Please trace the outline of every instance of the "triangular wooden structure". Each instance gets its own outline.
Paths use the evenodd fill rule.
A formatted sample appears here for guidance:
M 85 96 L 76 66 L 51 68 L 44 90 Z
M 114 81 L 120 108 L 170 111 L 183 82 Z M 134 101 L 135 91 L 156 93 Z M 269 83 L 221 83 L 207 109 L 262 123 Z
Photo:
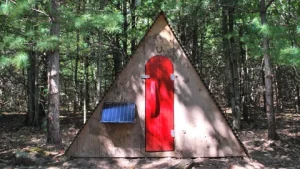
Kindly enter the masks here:
M 139 44 L 136 51 L 102 98 L 89 119 L 77 135 L 74 140 L 66 151 L 66 156 L 81 157 L 222 157 L 247 156 L 247 151 L 231 127 L 192 64 L 170 25 L 162 11 L 158 16 Z M 103 105 L 107 102 L 129 102 L 134 103 L 136 107 L 134 123 L 101 123 Z M 168 72 L 166 67 L 170 68 L 171 74 L 164 76 L 166 82 L 160 80 L 153 82 L 149 76 L 154 76 Z M 165 116 L 164 111 L 174 113 Z M 155 119 L 161 119 L 156 122 Z M 146 111 L 151 114 L 147 115 Z M 167 76 L 172 80 L 168 80 Z M 172 66 L 165 66 L 168 64 Z

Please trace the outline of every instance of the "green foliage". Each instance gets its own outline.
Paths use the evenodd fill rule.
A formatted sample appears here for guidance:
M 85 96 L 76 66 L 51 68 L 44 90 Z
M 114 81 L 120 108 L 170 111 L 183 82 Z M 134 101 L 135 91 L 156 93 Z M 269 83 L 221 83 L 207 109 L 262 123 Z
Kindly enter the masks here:
M 271 34 L 270 27 L 266 24 L 262 25 L 260 25 L 260 28 L 259 33 L 265 36 L 270 36 Z
M 260 19 L 260 17 L 257 17 L 253 18 L 253 19 L 251 23 L 252 25 L 252 29 L 257 32 L 261 35 L 266 36 L 270 36 L 272 34 L 270 28 L 270 26 L 266 24 L 262 25 Z
M 123 21 L 123 17 L 120 11 L 115 11 L 117 12 L 109 12 L 97 14 L 86 13 L 81 15 L 74 20 L 74 25 L 76 29 L 85 30 L 87 30 L 100 29 L 113 34 L 122 32 L 122 28 L 121 26 Z
M 5 46 L 6 47 L 12 50 L 20 49 L 24 49 L 24 44 L 26 43 L 26 39 L 24 37 L 13 35 L 7 35 L 9 36 L 5 36 L 3 39 L 3 42 Z
M 18 52 L 14 57 L 12 60 L 12 64 L 18 69 L 21 69 L 27 67 L 28 63 L 28 57 L 27 53 L 23 52 Z
M 87 24 L 89 24 L 92 19 L 91 14 L 85 14 L 83 15 L 82 15 L 75 20 L 75 28 L 81 28 L 85 26 L 87 26 Z
M 13 8 L 11 4 L 9 3 L 3 3 L 5 4 L 1 4 L 0 7 L 0 14 L 3 15 L 9 15 L 10 12 Z
M 43 35 L 45 36 L 41 36 L 37 41 L 37 43 L 36 47 L 38 51 L 45 51 L 57 49 L 59 46 L 59 38 L 56 36 L 51 36 Z
M 0 69 L 2 69 L 6 67 L 7 66 L 13 65 L 14 66 L 18 69 L 26 68 L 28 65 L 28 57 L 27 53 L 23 52 L 19 52 L 17 53 L 11 57 L 8 57 L 4 56 L 0 57 Z
M 280 58 L 279 58 L 282 64 L 285 64 L 299 66 L 300 68 L 300 48 L 294 47 L 289 47 L 287 48 L 281 49 L 280 52 Z
M 0 10 L 1 10 L 0 14 L 7 15 L 11 16 L 9 17 L 15 17 L 13 18 L 19 17 L 23 17 L 21 16 L 25 14 L 23 13 L 28 13 L 31 9 L 31 7 L 34 3 L 34 1 L 30 0 L 31 1 L 25 0 L 23 1 L 17 1 L 17 3 L 13 3 L 9 2 L 10 3 L 4 3 L 0 5 Z
M 93 24 L 95 24 L 97 28 L 101 28 L 101 26 L 106 25 L 104 28 L 104 30 L 110 33 L 121 33 L 122 30 L 121 29 L 120 25 L 121 25 L 123 21 L 123 17 L 122 17 L 121 13 L 115 13 L 117 14 L 109 15 L 102 15 L 95 17 L 95 21 L 94 19 Z
M 0 70 L 4 68 L 5 67 L 10 64 L 11 59 L 7 57 L 3 56 L 1 56 L 0 59 Z

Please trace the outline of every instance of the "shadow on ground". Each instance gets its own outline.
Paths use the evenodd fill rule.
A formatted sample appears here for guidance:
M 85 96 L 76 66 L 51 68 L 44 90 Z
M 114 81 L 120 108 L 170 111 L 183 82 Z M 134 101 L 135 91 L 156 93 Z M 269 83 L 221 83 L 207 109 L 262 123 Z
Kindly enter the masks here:
M 206 158 L 186 159 L 162 158 L 133 158 L 129 159 L 123 158 L 75 158 L 67 159 L 62 155 L 63 151 L 52 146 L 46 145 L 46 136 L 44 131 L 31 127 L 23 126 L 24 114 L 16 113 L 5 114 L 5 112 L 0 120 L 0 168 L 52 168 L 50 169 L 63 168 L 69 169 L 74 168 L 94 168 L 113 169 L 126 168 L 131 169 L 136 168 L 140 169 L 165 168 L 178 169 L 189 168 L 198 169 L 196 168 L 215 169 L 252 169 L 275 168 L 300 168 L 300 131 L 300 115 L 286 113 L 277 115 L 278 128 L 277 130 L 279 137 L 279 141 L 267 141 L 267 131 L 264 127 L 259 125 L 265 122 L 265 120 L 256 120 L 255 124 L 259 130 L 249 127 L 239 132 L 242 141 L 248 150 L 251 158 L 220 158 L 210 159 Z M 62 114 L 61 123 L 63 144 L 66 149 L 78 131 L 82 124 L 82 120 L 80 115 L 72 114 L 66 112 Z M 30 163 L 29 165 L 25 163 L 16 163 L 16 152 L 21 151 L 35 153 L 36 157 L 41 158 L 37 161 L 44 163 Z

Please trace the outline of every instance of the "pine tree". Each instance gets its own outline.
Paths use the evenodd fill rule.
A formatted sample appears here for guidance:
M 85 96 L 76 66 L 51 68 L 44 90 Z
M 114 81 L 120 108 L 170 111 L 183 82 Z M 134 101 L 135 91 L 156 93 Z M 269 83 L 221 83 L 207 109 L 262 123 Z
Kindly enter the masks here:
M 60 69 L 59 60 L 59 45 L 57 40 L 57 44 L 56 46 L 53 50 L 49 51 L 48 52 L 48 58 L 49 62 L 48 69 L 48 80 L 49 102 L 47 118 L 48 132 L 47 138 L 47 142 L 59 145 L 61 144 L 60 127 L 59 121 L 60 107 L 60 95 L 59 90 L 60 92 L 59 83 L 59 73 Z M 50 17 L 51 21 L 50 34 L 52 36 L 58 40 L 58 37 L 60 32 L 59 17 L 59 13 L 58 9 L 60 5 L 61 1 L 57 0 L 51 0 L 50 3 Z
M 273 105 L 273 95 L 272 76 L 272 69 L 270 60 L 269 49 L 269 41 L 268 37 L 264 34 L 263 41 L 263 48 L 264 68 L 264 72 L 265 89 L 266 105 L 266 109 L 268 124 L 268 139 L 273 140 L 275 140 L 277 136 L 276 132 L 275 115 Z M 267 10 L 273 1 L 273 0 L 270 1 L 266 6 L 265 1 L 266 0 L 260 0 L 260 12 L 261 22 L 262 26 L 267 25 Z

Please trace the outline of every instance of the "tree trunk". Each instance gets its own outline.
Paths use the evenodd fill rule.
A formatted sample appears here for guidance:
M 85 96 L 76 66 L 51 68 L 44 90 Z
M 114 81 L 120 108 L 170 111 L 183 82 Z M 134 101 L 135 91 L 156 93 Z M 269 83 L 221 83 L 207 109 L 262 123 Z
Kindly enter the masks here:
M 31 54 L 29 57 L 29 65 L 27 69 L 27 83 L 28 89 L 27 93 L 28 98 L 27 107 L 27 112 L 25 122 L 26 124 L 31 125 L 33 124 L 34 116 L 35 105 L 34 107 L 35 99 L 34 95 L 35 89 L 34 81 L 35 83 L 34 77 L 35 65 L 34 52 L 31 52 Z
M 49 63 L 48 70 L 48 90 L 49 104 L 47 118 L 47 129 L 48 127 L 47 143 L 51 143 L 59 145 L 61 144 L 60 128 L 59 119 L 60 110 L 59 89 L 59 44 L 57 44 L 56 49 L 49 51 L 48 52 L 48 59 Z M 59 37 L 60 28 L 59 21 L 59 14 L 58 9 L 60 4 L 60 0 L 51 0 L 50 3 L 50 16 L 51 20 L 50 31 L 50 35 L 53 36 Z
M 79 39 L 80 41 L 79 36 L 79 31 L 76 31 L 76 42 L 77 40 L 76 47 L 76 54 L 75 63 L 74 78 L 74 82 L 75 86 L 74 87 L 74 91 L 75 97 L 73 103 L 74 101 L 73 106 L 73 113 L 76 113 L 77 111 L 77 106 L 79 102 L 78 89 L 78 72 L 79 56 Z
M 128 59 L 127 56 L 128 56 L 127 49 L 128 48 L 127 45 L 127 29 L 128 25 L 127 18 L 127 1 L 123 0 L 123 16 L 124 20 L 123 27 L 123 41 L 122 39 L 123 47 L 123 51 L 125 56 L 124 57 L 124 63 L 126 63 Z
M 193 33 L 192 46 L 192 62 L 196 65 L 197 60 L 198 56 L 198 26 L 197 21 L 195 24 L 194 22 L 193 30 L 192 35 Z M 198 69 L 197 66 L 196 68 Z
M 277 108 L 281 113 L 281 111 L 283 108 L 282 94 L 283 92 L 282 88 L 283 90 L 282 74 L 281 66 L 277 66 L 276 69 L 276 80 L 277 86 L 276 84 L 277 89 L 276 87 L 277 93 Z
M 82 59 L 84 59 L 83 61 L 84 65 L 83 70 L 84 78 L 83 85 L 84 91 L 83 104 L 84 116 L 83 123 L 87 122 L 86 121 L 87 113 L 88 108 L 89 110 L 89 100 L 88 83 L 88 68 L 89 64 L 88 57 L 87 55 Z M 86 43 L 87 43 L 89 48 L 91 48 L 90 38 L 89 35 L 86 39 Z
M 84 79 L 83 84 L 84 90 L 83 105 L 84 116 L 83 117 L 83 121 L 84 125 L 86 121 L 87 107 L 87 91 L 88 93 L 87 86 L 87 58 L 85 55 L 84 60 L 84 69 L 83 67 Z
M 223 45 L 225 58 L 226 62 L 228 82 L 228 86 L 230 93 L 230 98 L 231 108 L 233 116 L 233 128 L 238 129 L 240 129 L 240 115 L 239 102 L 237 102 L 239 99 L 239 95 L 238 86 L 235 85 L 236 78 L 234 72 L 235 68 L 233 62 L 234 64 L 233 57 L 234 57 L 230 50 L 234 50 L 230 48 L 234 43 L 232 39 L 231 38 L 229 42 L 226 37 L 228 34 L 228 29 L 227 22 L 228 24 L 227 18 L 228 20 L 227 14 L 225 9 L 223 7 L 222 12 L 222 19 L 223 39 Z M 229 21 L 230 21 L 229 25 L 233 23 L 232 16 L 230 16 Z M 230 31 L 233 31 L 232 28 L 230 25 Z
M 116 34 L 115 37 L 113 53 L 114 69 L 114 76 L 110 76 L 113 78 L 111 79 L 113 82 L 114 77 L 115 79 L 121 67 L 121 57 L 120 53 L 121 55 L 120 48 L 120 35 L 118 34 Z M 117 9 L 118 9 L 122 8 L 120 7 L 121 5 L 119 0 L 117 0 L 117 6 L 116 4 Z
M 41 78 L 40 87 L 41 85 L 40 94 L 40 116 L 39 114 L 40 122 L 41 122 L 40 125 L 43 130 L 46 130 L 47 124 L 46 126 L 47 121 L 46 116 L 46 110 L 48 110 L 47 104 L 47 96 L 45 91 L 47 90 L 47 71 L 48 59 L 46 55 L 43 55 L 41 62 L 41 68 L 40 66 L 41 72 Z
M 242 58 L 242 63 L 241 68 L 242 66 L 241 77 L 241 85 L 242 99 L 241 101 L 242 103 L 243 118 L 246 123 L 249 119 L 248 109 L 247 105 L 249 104 L 248 101 L 248 90 L 247 86 L 248 80 L 247 60 L 246 50 L 244 48 L 244 44 L 241 39 L 242 39 L 243 35 L 243 29 L 244 28 L 240 27 L 239 32 L 239 37 L 240 55 L 241 60 Z
M 300 111 L 300 100 L 299 96 L 300 98 L 300 93 L 299 86 L 297 83 L 296 86 L 297 84 L 296 89 L 296 103 L 295 101 L 296 105 L 296 112 L 299 113 Z
M 40 105 L 39 98 L 40 100 L 39 76 L 39 61 L 40 61 L 39 57 L 38 52 L 34 50 L 34 46 L 32 46 L 32 57 L 34 57 L 34 63 L 36 64 L 32 65 L 32 67 L 34 70 L 34 119 L 33 123 L 35 126 L 39 126 L 39 121 Z M 34 15 L 36 19 L 35 22 L 38 23 L 38 13 L 35 13 Z M 33 24 L 32 26 L 34 31 L 35 33 L 37 29 L 37 25 Z M 38 4 L 36 3 L 35 2 L 35 6 L 36 10 L 38 8 Z M 33 44 L 35 44 L 34 42 Z
M 203 29 L 201 33 L 200 42 L 200 47 L 199 58 L 198 62 L 199 60 L 199 66 L 198 66 L 200 70 L 200 75 L 204 76 L 203 75 L 203 65 L 204 49 L 204 42 L 205 44 L 204 40 L 205 40 L 204 34 L 205 24 L 203 25 Z
M 77 30 L 76 33 L 76 55 L 75 62 L 74 79 L 74 92 L 75 96 L 73 102 L 73 113 L 76 113 L 77 111 L 77 105 L 79 104 L 78 87 L 78 72 L 79 56 L 80 48 L 79 44 L 80 38 L 79 30 Z M 78 4 L 76 13 L 78 14 L 80 13 L 81 5 L 80 0 L 78 0 L 77 4 Z
M 239 81 L 238 64 L 237 55 L 236 53 L 234 36 L 232 36 L 230 38 L 230 54 L 231 70 L 232 75 L 230 76 L 232 77 L 233 91 L 234 105 L 232 105 L 233 109 L 233 114 L 234 118 L 233 123 L 233 128 L 237 129 L 239 130 L 241 126 L 241 117 L 240 98 Z M 229 33 L 232 35 L 234 30 L 233 31 L 234 23 L 234 18 L 233 14 L 235 9 L 233 8 L 235 7 L 231 7 L 228 9 L 229 23 Z
M 96 101 L 97 103 L 94 104 L 97 104 L 98 102 L 99 100 L 97 99 L 100 99 L 101 93 L 101 83 L 102 67 L 102 56 L 105 56 L 102 53 L 102 32 L 100 31 L 98 31 L 98 44 L 100 44 L 96 46 L 98 46 L 97 51 L 97 66 L 96 83 L 97 97 Z M 104 7 L 106 3 L 106 0 L 100 0 L 99 10 L 102 10 Z
M 135 9 L 136 7 L 135 6 L 136 0 L 132 0 L 131 3 L 130 7 L 131 9 L 131 26 L 132 30 L 134 33 L 132 38 L 131 39 L 131 53 L 132 55 L 135 49 L 136 43 L 136 33 L 135 35 L 136 27 L 136 22 Z
M 269 53 L 269 40 L 266 34 L 263 37 L 263 49 L 264 67 L 265 75 L 264 80 L 265 78 L 266 106 L 266 110 L 268 125 L 268 139 L 273 140 L 275 140 L 277 135 L 276 132 L 275 118 L 275 114 L 273 108 L 273 98 L 272 79 L 272 74 L 270 58 Z M 263 25 L 267 24 L 267 19 L 266 15 L 267 7 L 265 3 L 265 0 L 260 0 L 260 10 L 261 24 Z M 271 1 L 268 3 L 272 3 L 272 0 Z
M 101 45 L 96 49 L 98 49 L 97 52 L 98 50 L 97 55 L 97 74 L 96 76 L 97 80 L 96 78 L 97 84 L 96 83 L 97 87 L 97 97 L 100 98 L 101 94 L 101 82 L 102 66 L 102 62 L 101 58 L 102 60 L 101 54 L 102 54 L 101 50 L 102 52 L 101 47 L 102 47 L 101 44 L 102 36 L 100 32 L 98 34 L 98 43 Z
M 295 108 L 297 114 L 299 111 L 300 102 L 299 97 L 300 93 L 299 88 L 299 84 L 297 79 L 299 78 L 297 78 L 298 76 L 296 67 L 292 68 L 294 69 L 294 80 L 293 78 L 294 82 L 295 90 L 296 94 L 294 104 L 295 102 Z
M 275 96 L 274 94 L 275 98 L 274 97 L 276 104 L 274 106 L 276 111 L 279 112 L 279 100 L 278 85 L 278 76 L 277 71 L 278 65 L 275 66 L 274 77 L 274 86 L 275 90 L 274 88 Z
M 226 10 L 223 7 L 222 9 L 222 28 L 223 40 L 222 38 L 223 44 L 223 50 L 224 58 L 226 65 L 226 69 L 227 69 L 226 73 L 227 79 L 227 83 L 226 87 L 229 94 L 227 94 L 227 100 L 230 104 L 230 105 L 234 104 L 234 99 L 232 99 L 233 87 L 232 80 L 229 79 L 232 79 L 231 68 L 230 56 L 229 49 L 229 42 L 226 36 L 228 34 L 227 19 L 228 19 Z M 233 109 L 232 110 L 233 112 Z
M 264 89 L 262 93 L 263 99 L 263 111 L 266 112 L 267 110 L 266 94 L 266 92 Z M 263 62 L 261 69 L 262 84 L 262 86 L 266 87 L 265 86 L 265 75 L 264 68 L 264 64 Z M 261 104 L 259 102 L 259 108 L 261 108 Z
M 179 32 L 178 31 L 179 35 L 180 39 L 183 45 L 184 46 L 188 47 L 187 44 L 187 25 L 186 27 L 187 19 L 185 15 L 184 17 L 185 13 L 184 9 L 185 3 L 185 1 L 182 1 L 182 5 L 179 12 L 179 25 L 178 23 L 179 29 L 178 28 Z M 189 48 L 188 49 L 189 51 Z
M 116 77 L 120 69 L 120 54 L 119 50 L 120 48 L 119 35 L 116 35 L 115 40 L 115 49 L 113 51 L 114 69 L 114 76 Z
M 35 60 L 36 64 L 34 68 L 35 68 L 35 93 L 34 91 L 35 95 L 35 104 L 34 102 L 35 107 L 34 124 L 35 126 L 39 126 L 39 119 L 40 107 L 40 103 L 39 101 L 40 97 L 39 86 L 39 57 L 36 52 L 35 55 Z

